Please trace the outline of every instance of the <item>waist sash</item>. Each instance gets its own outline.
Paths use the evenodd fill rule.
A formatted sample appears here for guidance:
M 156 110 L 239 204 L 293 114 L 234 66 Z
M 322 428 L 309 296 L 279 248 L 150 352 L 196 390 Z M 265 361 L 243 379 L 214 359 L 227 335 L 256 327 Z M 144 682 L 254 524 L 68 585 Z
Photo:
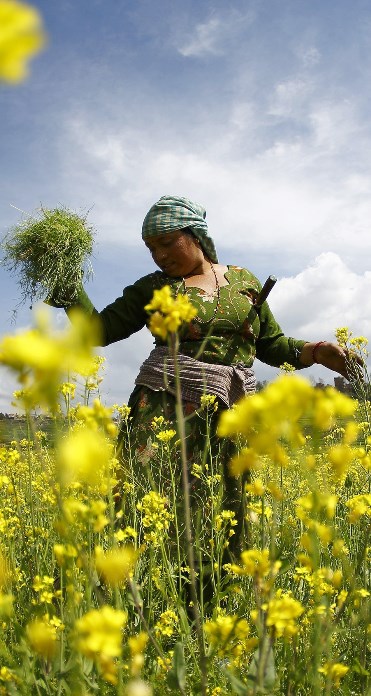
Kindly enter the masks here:
M 182 400 L 191 402 L 200 405 L 201 395 L 212 394 L 219 398 L 228 408 L 245 395 L 254 393 L 256 388 L 256 380 L 254 372 L 251 368 L 247 367 L 241 362 L 231 366 L 203 362 L 183 354 L 178 354 L 178 361 Z M 166 391 L 175 396 L 176 388 L 174 362 L 168 348 L 164 346 L 157 346 L 151 352 L 149 356 L 142 365 L 134 384 L 146 386 L 155 391 Z

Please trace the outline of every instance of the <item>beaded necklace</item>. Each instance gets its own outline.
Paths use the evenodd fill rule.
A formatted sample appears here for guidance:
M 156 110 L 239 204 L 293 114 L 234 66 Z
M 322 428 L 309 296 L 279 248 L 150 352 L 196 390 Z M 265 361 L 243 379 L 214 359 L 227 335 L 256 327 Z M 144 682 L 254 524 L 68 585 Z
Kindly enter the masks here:
M 215 286 L 217 300 L 212 316 L 207 320 L 202 319 L 198 316 L 194 317 L 193 321 L 197 322 L 201 324 L 208 324 L 212 322 L 215 318 L 219 308 L 220 308 L 220 287 L 216 272 L 213 264 L 210 259 L 208 259 L 215 279 Z M 182 279 L 182 287 L 185 294 L 186 292 L 186 286 L 184 276 Z M 215 297 L 215 290 L 213 294 Z

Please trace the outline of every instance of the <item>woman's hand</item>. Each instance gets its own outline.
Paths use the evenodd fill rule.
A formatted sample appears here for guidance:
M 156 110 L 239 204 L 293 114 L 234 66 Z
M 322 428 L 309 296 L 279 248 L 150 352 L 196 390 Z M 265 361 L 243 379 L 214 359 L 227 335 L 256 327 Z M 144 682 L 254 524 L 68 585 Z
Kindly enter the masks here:
M 354 353 L 350 353 L 345 349 L 334 343 L 324 341 L 319 343 L 314 342 L 305 344 L 299 359 L 304 366 L 310 366 L 316 363 L 321 364 L 330 369 L 340 374 L 349 381 L 354 374 L 356 370 L 364 366 L 362 359 Z

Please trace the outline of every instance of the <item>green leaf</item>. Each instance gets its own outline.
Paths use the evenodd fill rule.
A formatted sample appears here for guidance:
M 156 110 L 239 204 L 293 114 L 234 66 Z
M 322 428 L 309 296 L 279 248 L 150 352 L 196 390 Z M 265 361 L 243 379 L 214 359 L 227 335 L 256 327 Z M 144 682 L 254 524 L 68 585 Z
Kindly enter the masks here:
M 370 672 L 362 666 L 358 658 L 356 658 L 354 663 L 351 668 L 353 672 L 365 677 L 370 675 Z
M 276 681 L 276 674 L 274 656 L 273 648 L 269 646 L 267 654 L 263 657 L 259 648 L 255 651 L 250 664 L 247 678 L 256 683 L 260 659 L 264 659 L 265 666 L 263 675 L 262 676 L 262 681 L 257 688 L 257 693 L 271 693 Z
M 47 689 L 47 686 L 45 681 L 41 678 L 40 678 L 36 680 L 35 681 L 36 685 L 41 687 L 42 688 Z
M 233 694 L 237 694 L 237 696 L 248 696 L 250 692 L 246 684 L 241 681 L 229 670 L 227 668 L 223 668 L 222 670 L 230 684 Z
M 184 652 L 182 643 L 177 642 L 174 648 L 174 653 L 172 663 L 172 667 L 168 674 L 167 678 L 168 684 L 172 689 L 176 689 L 184 691 L 186 686 L 186 668 L 184 656 Z

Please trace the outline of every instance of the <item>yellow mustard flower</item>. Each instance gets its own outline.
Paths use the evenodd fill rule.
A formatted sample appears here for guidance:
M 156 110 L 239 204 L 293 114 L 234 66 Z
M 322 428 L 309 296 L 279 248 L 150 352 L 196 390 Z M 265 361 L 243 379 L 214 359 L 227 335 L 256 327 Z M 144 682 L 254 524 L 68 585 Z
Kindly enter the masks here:
M 235 564 L 231 564 L 231 568 L 232 572 L 238 575 L 248 575 L 257 578 L 262 578 L 270 572 L 271 568 L 271 562 L 269 558 L 269 549 L 265 549 L 261 551 L 257 549 L 252 549 L 241 552 L 241 557 L 242 567 Z
M 245 488 L 247 492 L 254 496 L 264 496 L 265 491 L 265 487 L 261 479 L 256 479 L 250 484 L 246 484 Z
M 127 612 L 116 610 L 106 604 L 99 609 L 92 609 L 75 622 L 75 646 L 78 652 L 95 661 L 104 679 L 113 684 L 117 684 L 117 666 L 114 659 L 121 656 L 122 648 L 122 632 L 127 620 Z
M 318 669 L 318 671 L 326 676 L 334 685 L 337 689 L 340 685 L 340 680 L 346 675 L 350 668 L 341 663 L 337 663 L 333 662 L 334 663 L 325 663 L 323 667 Z
M 222 412 L 217 433 L 222 437 L 232 437 L 243 435 L 249 438 L 249 445 L 256 453 L 269 455 L 275 462 L 282 464 L 283 451 L 279 444 L 283 440 L 294 447 L 302 446 L 306 441 L 300 427 L 303 417 L 315 428 L 321 431 L 329 429 L 333 424 L 337 416 L 350 417 L 354 414 L 356 406 L 353 400 L 330 387 L 323 390 L 314 389 L 303 377 L 285 375 L 272 382 L 262 391 L 241 400 L 235 408 Z
M 229 466 L 231 474 L 236 477 L 241 475 L 247 471 L 261 468 L 261 459 L 257 453 L 251 448 L 246 447 L 242 448 L 239 454 L 233 456 L 230 461 Z
M 134 677 L 139 674 L 144 664 L 144 652 L 146 648 L 149 639 L 148 634 L 142 631 L 136 635 L 129 637 L 128 642 L 131 658 L 131 672 Z
M 157 433 L 156 434 L 156 438 L 161 442 L 165 444 L 169 444 L 170 441 L 175 437 L 176 433 L 177 432 L 173 429 L 167 429 L 169 430 L 164 430 Z
M 215 395 L 211 394 L 203 394 L 205 395 L 201 395 L 200 403 L 201 407 L 201 409 L 205 409 L 207 410 L 209 409 L 215 412 L 218 410 L 218 405 L 217 398 Z
M 11 575 L 8 561 L 4 554 L 0 551 L 0 590 L 8 586 L 11 578 Z
M 137 559 L 138 553 L 132 546 L 127 545 L 122 547 L 118 547 L 105 552 L 101 547 L 95 547 L 95 563 L 98 574 L 102 576 L 107 584 L 113 587 L 123 584 L 127 579 L 131 577 Z
M 117 542 L 121 542 L 126 540 L 129 539 L 136 539 L 137 537 L 137 531 L 133 528 L 129 526 L 123 529 L 119 529 L 118 531 L 114 533 L 114 537 Z
M 165 341 L 169 333 L 175 333 L 180 327 L 183 322 L 188 323 L 196 316 L 197 312 L 186 295 L 178 295 L 173 297 L 170 286 L 165 286 L 159 290 L 155 290 L 151 302 L 145 306 L 145 311 L 152 312 L 149 322 L 149 328 L 152 333 L 159 336 Z
M 0 619 L 6 619 L 10 618 L 13 614 L 14 595 L 7 593 L 7 594 L 0 592 Z
M 250 636 L 250 626 L 245 618 L 241 618 L 235 615 L 219 615 L 213 620 L 207 621 L 204 625 L 204 630 L 208 638 L 210 645 L 217 653 L 220 658 L 229 654 L 235 655 L 239 653 L 239 646 L 243 647 L 246 653 L 250 649 L 256 645 L 254 638 L 249 648 L 247 640 Z
M 80 481 L 92 485 L 98 484 L 103 476 L 108 472 L 111 456 L 112 458 L 112 447 L 105 437 L 102 433 L 85 429 L 83 430 L 71 432 L 68 436 L 59 443 L 57 450 L 57 458 L 58 470 L 61 480 L 66 484 L 75 481 Z
M 78 557 L 78 551 L 74 545 L 68 544 L 65 545 L 61 544 L 55 544 L 53 548 L 55 558 L 57 562 L 60 567 L 64 567 L 68 562 Z
M 235 518 L 237 514 L 231 510 L 225 509 L 215 516 L 214 525 L 216 531 L 219 532 L 224 529 L 229 525 L 232 527 L 237 526 L 238 522 Z
M 0 0 L 0 80 L 13 83 L 21 82 L 28 74 L 28 61 L 41 50 L 45 43 L 45 36 L 40 15 L 36 8 L 28 4 L 12 0 Z
M 304 613 L 304 608 L 298 600 L 294 600 L 289 594 L 281 593 L 277 593 L 276 597 L 271 600 L 262 607 L 267 613 L 266 624 L 273 629 L 274 633 L 277 637 L 290 637 L 298 632 L 297 619 Z
M 49 660 L 53 658 L 56 652 L 57 646 L 57 631 L 55 626 L 45 619 L 36 619 L 27 625 L 26 630 L 27 638 L 31 648 L 35 653 Z
M 22 385 L 21 397 L 23 406 L 28 410 L 37 406 L 51 406 L 56 410 L 58 387 L 64 374 L 72 370 L 81 374 L 88 369 L 92 359 L 92 347 L 95 343 L 96 339 L 95 333 L 88 321 L 80 312 L 63 332 L 52 332 L 51 325 L 50 312 L 39 309 L 36 314 L 36 327 L 13 336 L 5 336 L 0 343 L 0 363 L 7 366 L 17 373 L 19 381 Z
M 173 514 L 168 510 L 168 499 L 153 491 L 152 491 L 145 495 L 137 505 L 137 509 L 142 513 L 142 525 L 147 530 L 144 536 L 146 540 L 151 542 L 156 545 L 163 541 L 164 533 L 168 531 L 170 523 L 173 518 Z
M 327 454 L 328 459 L 332 467 L 335 480 L 338 480 L 344 477 L 347 473 L 351 464 L 355 457 L 355 451 L 347 445 L 340 444 L 332 447 L 328 449 Z
M 14 683 L 18 684 L 20 683 L 20 679 L 18 677 L 12 670 L 5 666 L 0 667 L 0 682 L 4 683 L 13 681 Z M 3 693 L 7 693 L 9 692 L 5 692 Z
M 367 517 L 371 516 L 371 494 L 362 494 L 355 496 L 347 501 L 346 505 L 349 509 L 348 517 L 350 522 L 354 524 L 358 522 L 362 516 L 367 516 Z
M 113 404 L 112 410 L 117 412 L 122 422 L 127 422 L 129 418 L 131 411 L 131 407 L 130 407 L 126 404 L 119 405 L 115 404 L 114 406 Z
M 167 637 L 171 637 L 177 630 L 179 622 L 179 618 L 174 611 L 169 609 L 162 613 L 160 617 L 155 626 L 155 635 L 158 637 L 162 636 Z

